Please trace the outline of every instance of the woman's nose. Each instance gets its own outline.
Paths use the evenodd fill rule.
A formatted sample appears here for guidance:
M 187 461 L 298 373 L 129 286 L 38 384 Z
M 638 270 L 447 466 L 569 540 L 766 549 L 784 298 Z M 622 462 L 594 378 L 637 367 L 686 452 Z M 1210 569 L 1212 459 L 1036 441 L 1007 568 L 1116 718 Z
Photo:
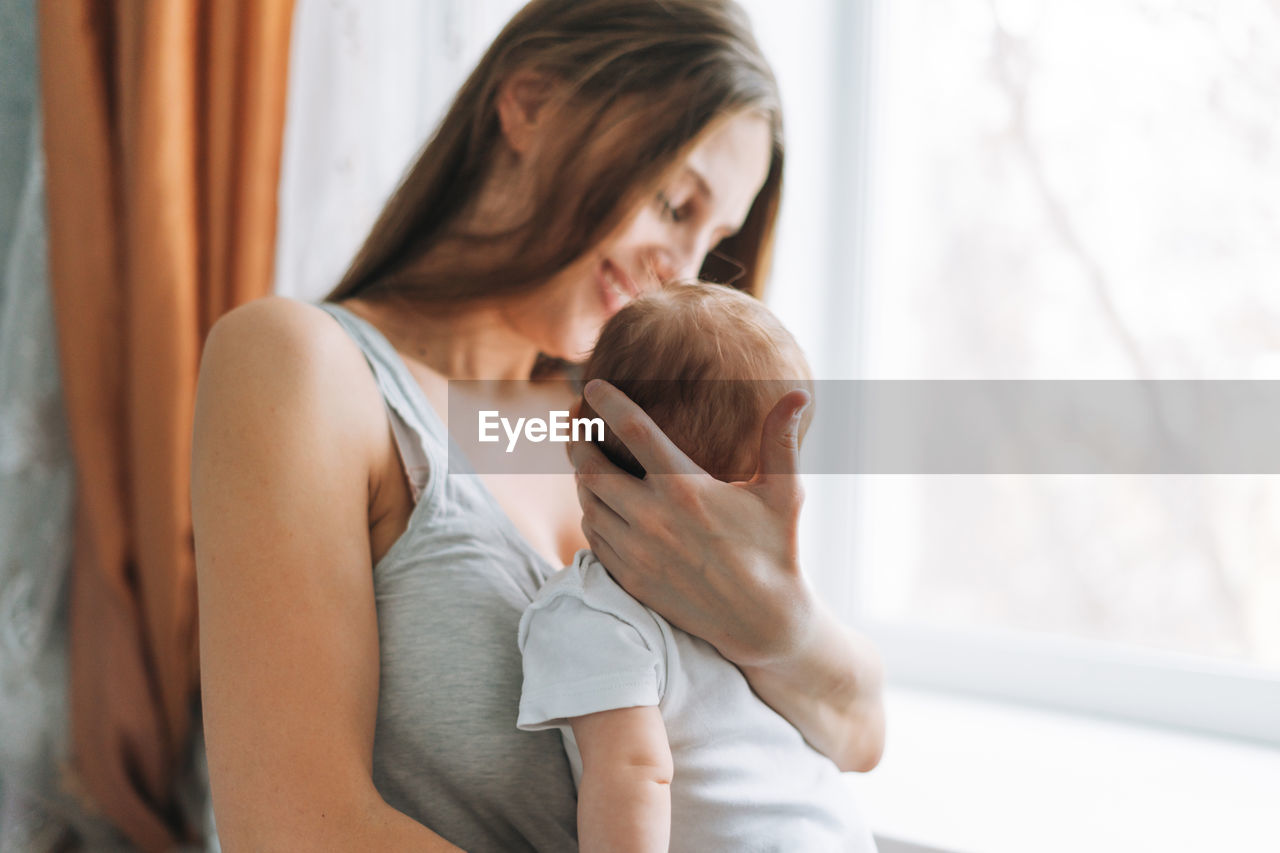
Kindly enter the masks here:
M 658 286 L 662 287 L 680 275 L 680 266 L 672 251 L 665 249 L 656 249 L 651 253 L 649 266 Z
M 697 246 L 664 248 L 656 250 L 652 258 L 652 269 L 660 284 L 664 284 L 676 280 L 689 280 L 697 278 L 706 251 L 700 252 Z

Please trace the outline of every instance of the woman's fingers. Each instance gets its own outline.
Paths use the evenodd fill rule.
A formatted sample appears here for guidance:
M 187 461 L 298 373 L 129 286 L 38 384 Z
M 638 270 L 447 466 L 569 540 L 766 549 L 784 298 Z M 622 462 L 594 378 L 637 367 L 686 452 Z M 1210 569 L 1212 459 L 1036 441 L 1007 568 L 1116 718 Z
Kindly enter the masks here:
M 810 402 L 809 394 L 803 390 L 797 389 L 784 394 L 766 417 L 763 425 L 758 470 L 751 482 L 752 488 L 772 509 L 787 515 L 798 514 L 803 500 L 803 491 L 799 476 L 799 440 L 803 414 Z
M 760 466 L 750 482 L 730 484 L 717 481 L 689 461 L 678 449 L 661 450 L 671 443 L 640 413 L 657 438 L 647 437 L 644 444 L 628 443 L 651 475 L 640 481 L 613 465 L 596 446 L 580 442 L 570 446 L 570 458 L 578 474 L 580 500 L 584 509 L 583 529 L 589 543 L 611 574 L 628 592 L 678 626 L 716 645 L 730 659 L 743 662 L 761 661 L 788 647 L 804 625 L 804 582 L 797 565 L 796 527 L 803 496 L 798 475 L 798 440 L 809 395 L 801 389 L 784 394 L 766 418 L 762 429 Z M 631 418 L 639 411 L 619 390 L 603 383 L 588 390 L 589 403 L 615 428 L 618 417 Z M 696 477 L 670 473 L 671 469 L 696 473 Z
M 614 543 L 624 541 L 627 534 L 625 522 L 605 506 L 581 484 L 577 487 L 584 510 L 582 530 L 588 544 L 598 559 L 612 572 L 625 565 L 614 547 Z M 588 511 L 589 506 L 594 507 L 594 511 Z
M 570 446 L 569 457 L 577 475 L 580 491 L 583 486 L 607 507 L 624 519 L 630 520 L 628 509 L 644 499 L 645 487 L 644 482 L 612 464 L 598 448 L 588 442 L 576 442 Z
M 615 541 L 624 534 L 629 526 L 627 521 L 603 502 L 584 483 L 578 482 L 577 487 L 578 500 L 583 511 L 583 528 L 584 534 L 590 535 L 589 531 L 593 530 Z
M 597 378 L 586 385 L 584 395 L 591 406 L 605 421 L 610 428 L 627 447 L 648 474 L 704 474 L 653 422 L 644 411 L 614 386 Z
M 597 536 L 587 539 L 593 553 L 602 563 L 618 583 L 622 583 L 616 572 L 615 567 L 623 564 L 621 559 L 607 540 L 602 537 Z

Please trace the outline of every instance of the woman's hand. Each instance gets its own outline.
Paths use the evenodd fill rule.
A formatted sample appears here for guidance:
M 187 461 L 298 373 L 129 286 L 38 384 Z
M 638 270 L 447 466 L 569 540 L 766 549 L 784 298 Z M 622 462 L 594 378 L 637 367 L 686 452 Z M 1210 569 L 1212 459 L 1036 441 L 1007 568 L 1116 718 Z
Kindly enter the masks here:
M 843 626 L 811 593 L 798 562 L 798 522 L 804 494 L 798 476 L 798 430 L 809 396 L 799 389 L 783 395 L 764 421 L 758 470 L 749 482 L 723 483 L 706 474 L 670 441 L 636 404 L 608 383 L 594 379 L 585 390 L 588 402 L 625 444 L 649 475 L 641 481 L 612 465 L 596 447 L 582 442 L 571 448 L 584 514 L 582 532 L 611 575 L 631 594 L 682 629 L 706 640 L 741 668 L 760 697 L 786 717 L 818 748 L 844 769 L 869 769 L 877 763 L 883 742 L 879 658 L 868 642 Z
M 610 384 L 598 380 L 587 385 L 587 400 L 631 451 L 649 475 L 642 481 L 613 466 L 596 447 L 582 442 L 571 449 L 584 513 L 583 530 L 590 545 L 614 578 L 633 595 L 679 627 L 712 643 L 724 656 L 741 665 L 757 665 L 788 655 L 802 639 L 813 602 L 798 563 L 797 524 L 804 496 L 796 471 L 797 428 L 808 398 L 804 391 L 791 391 L 780 400 L 765 421 L 759 469 L 751 481 L 730 484 L 713 479 L 681 452 L 636 405 Z

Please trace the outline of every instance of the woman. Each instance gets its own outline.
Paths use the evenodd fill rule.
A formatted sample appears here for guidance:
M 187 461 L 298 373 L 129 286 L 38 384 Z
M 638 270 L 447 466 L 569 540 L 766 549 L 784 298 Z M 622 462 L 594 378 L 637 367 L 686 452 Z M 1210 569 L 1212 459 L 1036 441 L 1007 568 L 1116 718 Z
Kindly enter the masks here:
M 228 849 L 573 849 L 575 808 L 571 775 L 557 735 L 514 729 L 521 677 L 515 633 L 521 612 L 545 577 L 588 542 L 626 589 L 739 664 L 757 692 L 844 769 L 869 769 L 878 759 L 884 732 L 876 654 L 814 601 L 797 566 L 794 415 L 806 404 L 802 391 L 779 401 L 764 428 L 762 473 L 749 484 L 727 485 L 699 473 L 626 398 L 606 384 L 589 390 L 589 399 L 652 474 L 643 482 L 619 475 L 592 447 L 577 452 L 578 481 L 445 477 L 447 380 L 528 378 L 584 356 L 604 321 L 640 292 L 698 272 L 713 249 L 745 265 L 740 285 L 759 293 L 781 185 L 782 145 L 776 86 L 739 9 L 725 0 L 535 0 L 510 22 L 481 61 L 325 307 L 272 298 L 243 307 L 218 322 L 206 346 L 199 388 L 193 477 L 206 735 L 218 828 Z M 710 617 L 727 603 L 739 617 L 732 625 Z

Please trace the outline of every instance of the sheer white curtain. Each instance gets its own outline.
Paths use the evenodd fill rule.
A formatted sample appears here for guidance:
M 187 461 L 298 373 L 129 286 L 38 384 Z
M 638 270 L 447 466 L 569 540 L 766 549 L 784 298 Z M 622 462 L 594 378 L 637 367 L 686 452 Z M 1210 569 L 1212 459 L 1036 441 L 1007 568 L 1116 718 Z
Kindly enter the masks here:
M 279 208 L 275 292 L 307 300 L 320 299 L 337 283 L 394 187 L 443 114 L 454 93 L 502 26 L 523 3 L 519 0 L 381 0 L 375 4 L 359 0 L 298 0 L 295 13 Z

